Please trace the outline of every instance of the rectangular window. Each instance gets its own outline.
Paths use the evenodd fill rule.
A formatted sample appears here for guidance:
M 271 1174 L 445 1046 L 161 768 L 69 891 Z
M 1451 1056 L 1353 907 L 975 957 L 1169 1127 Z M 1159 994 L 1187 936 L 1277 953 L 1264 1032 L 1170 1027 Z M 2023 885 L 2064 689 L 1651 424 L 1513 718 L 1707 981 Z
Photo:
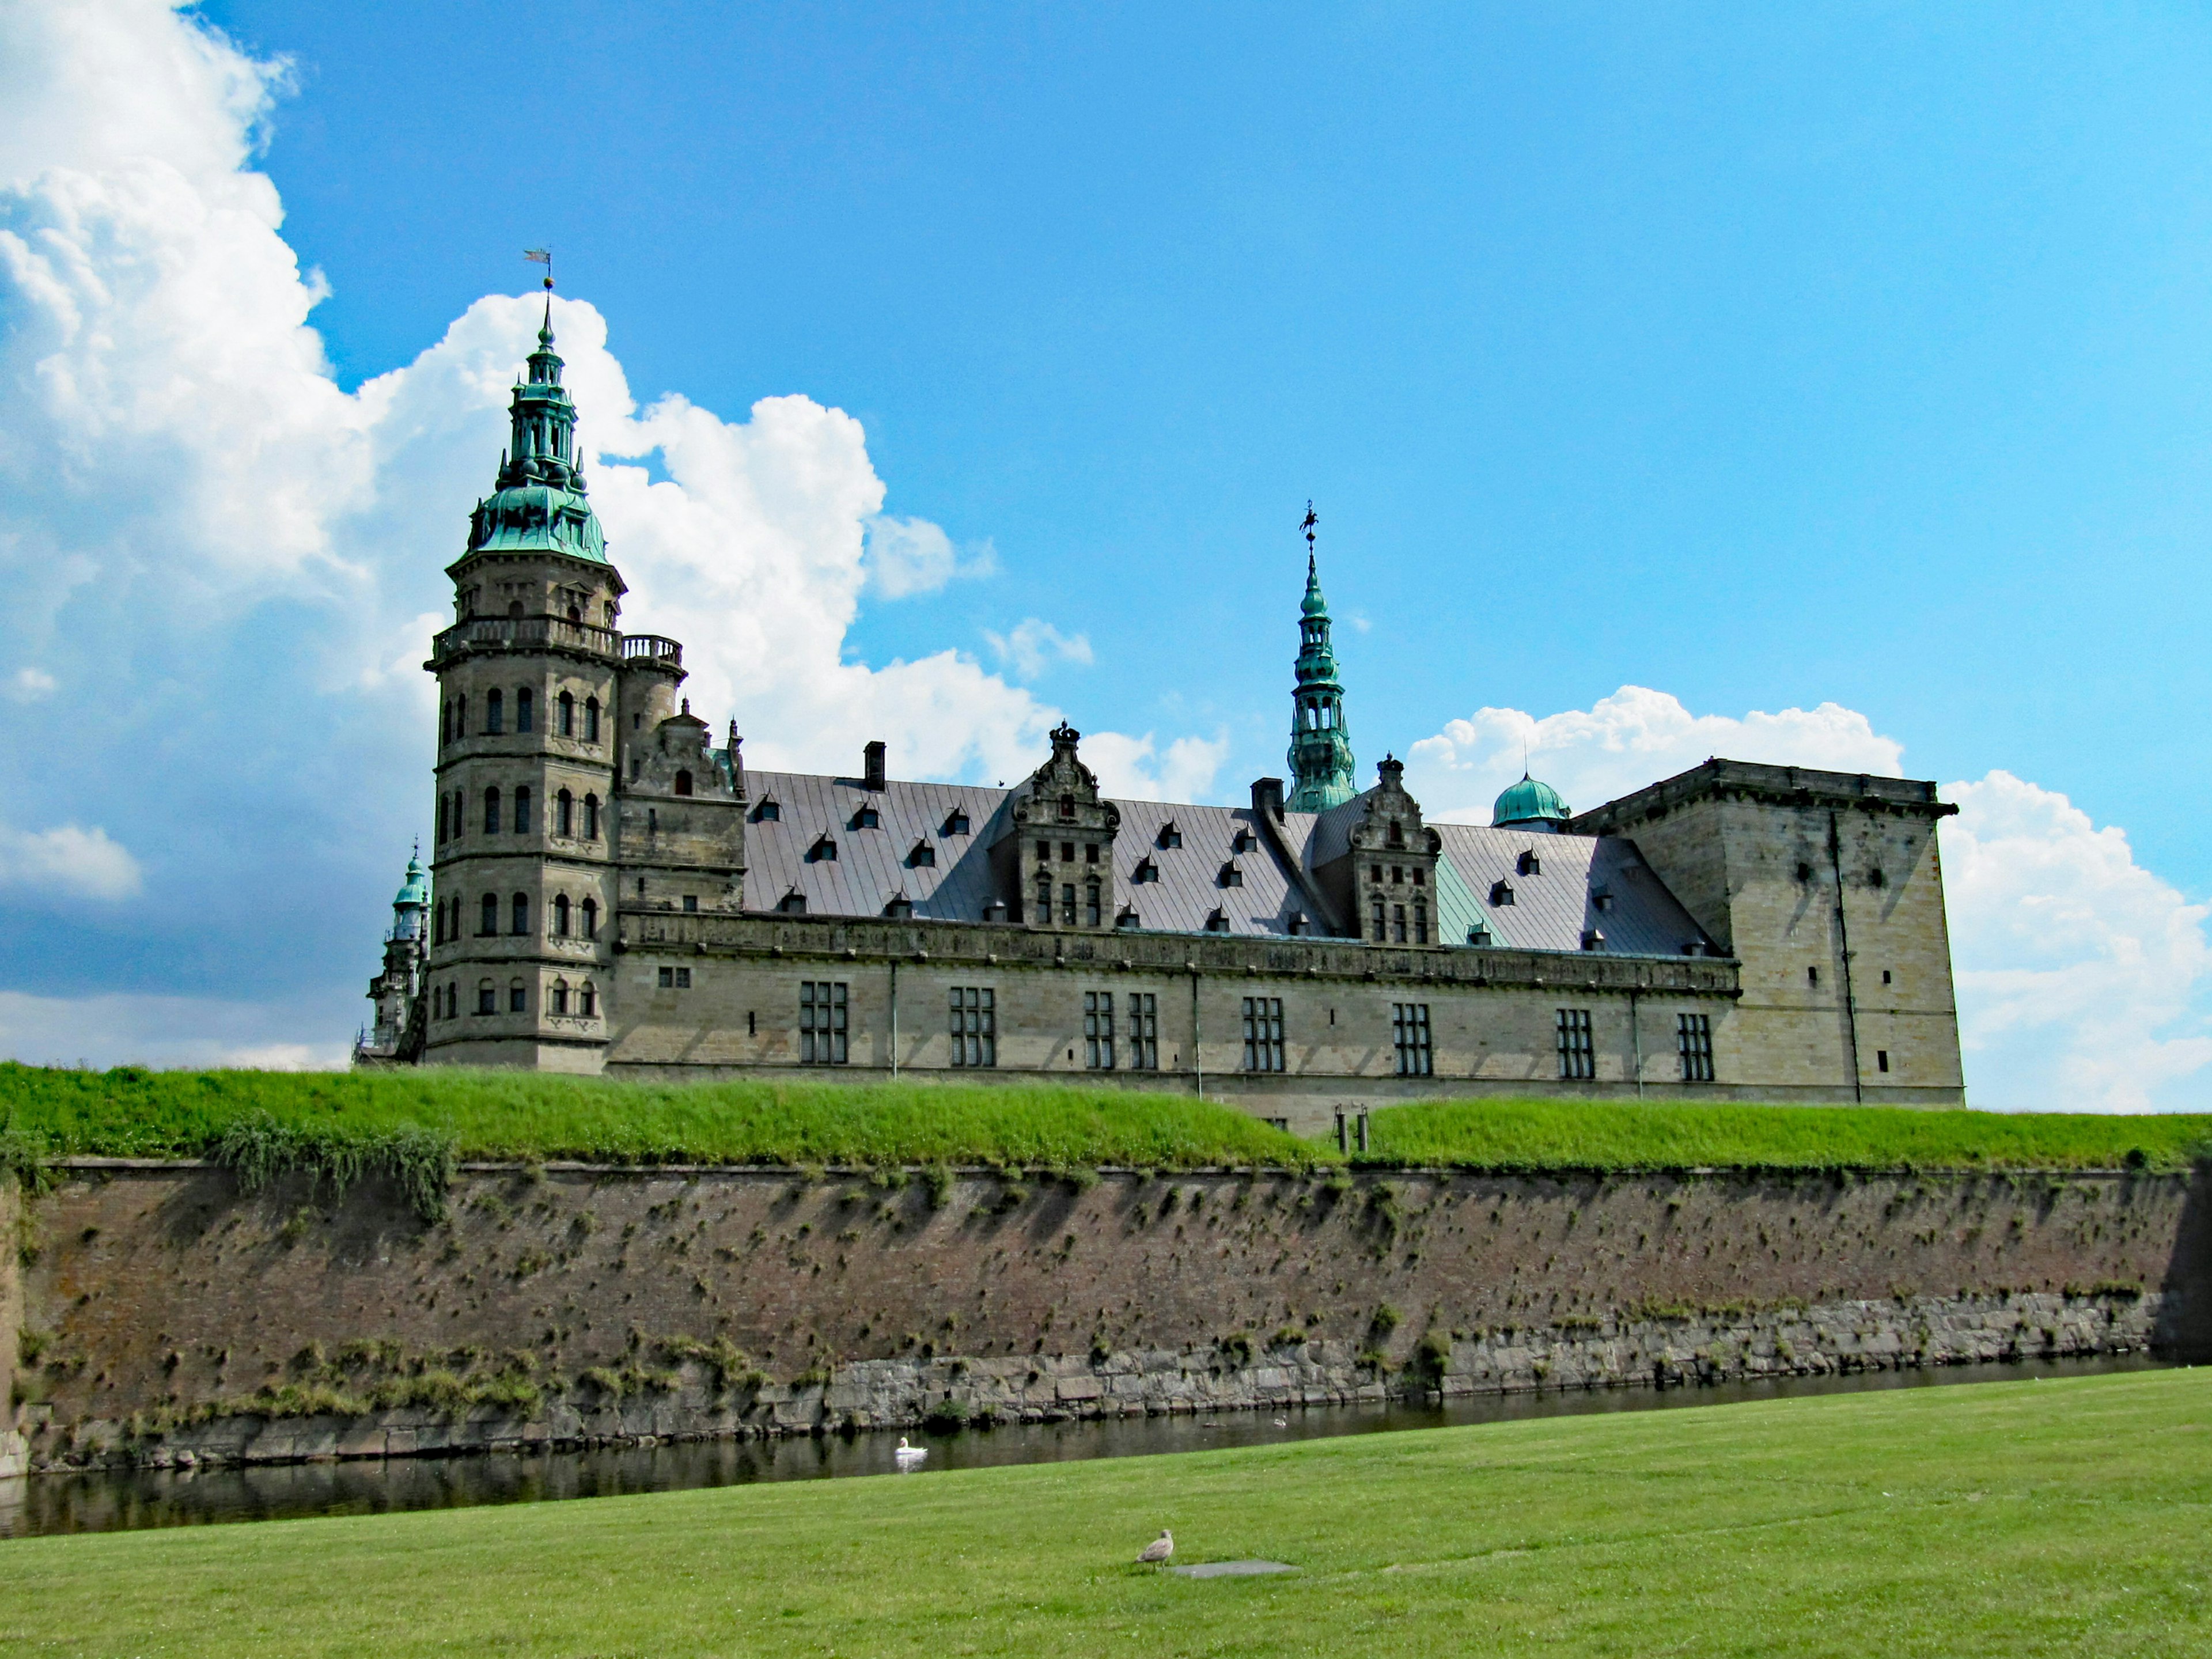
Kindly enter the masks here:
M 663 966 L 659 969 L 658 984 L 660 988 L 690 988 L 691 984 L 691 969 L 687 967 L 675 967 Z
M 1423 1004 L 1393 1004 L 1393 1032 L 1399 1076 L 1428 1076 L 1433 1074 L 1429 1005 Z
M 1073 926 L 1077 921 L 1076 902 L 1076 889 L 1073 884 L 1062 884 L 1061 888 L 1061 919 L 1064 925 Z
M 1559 1077 L 1569 1079 L 1593 1079 L 1595 1076 L 1595 1058 L 1590 1012 L 1581 1009 L 1560 1009 L 1557 1011 L 1556 1023 Z
M 991 988 L 951 988 L 949 992 L 950 1030 L 952 1065 L 964 1067 L 995 1067 L 995 994 Z
M 805 981 L 801 983 L 799 1004 L 800 1062 L 808 1065 L 842 1065 L 848 1062 L 848 987 L 847 983 Z
M 1090 1069 L 1114 1069 L 1115 1065 L 1113 993 L 1087 992 L 1084 994 L 1084 1030 L 1086 1066 Z
M 1886 1050 L 1877 1050 L 1876 1057 L 1878 1072 L 1887 1073 L 1890 1070 L 1890 1060 L 1889 1052 Z
M 1678 1014 L 1678 1048 L 1681 1080 L 1687 1082 L 1711 1082 L 1714 1077 L 1710 1017 L 1704 1014 Z
M 1243 999 L 1243 1027 L 1244 1047 L 1244 1070 L 1255 1073 L 1280 1073 L 1285 1070 L 1282 1006 L 1280 998 L 1257 997 Z
M 1129 994 L 1126 1000 L 1128 1065 L 1133 1069 L 1153 1071 L 1158 1070 L 1157 1019 L 1157 999 L 1154 994 Z

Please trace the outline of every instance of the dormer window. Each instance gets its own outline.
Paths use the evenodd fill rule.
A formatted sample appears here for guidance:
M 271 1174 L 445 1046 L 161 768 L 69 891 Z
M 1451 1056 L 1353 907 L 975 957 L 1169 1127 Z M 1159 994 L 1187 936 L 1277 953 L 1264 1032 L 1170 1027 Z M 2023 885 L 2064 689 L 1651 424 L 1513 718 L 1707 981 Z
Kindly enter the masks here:
M 781 817 L 780 804 L 772 797 L 764 797 L 758 804 L 753 814 L 754 822 L 778 822 Z
M 1532 849 L 1525 849 L 1519 854 L 1516 866 L 1516 872 L 1524 876 L 1540 874 L 1540 861 L 1536 853 Z
M 1606 942 L 1605 935 L 1600 931 L 1593 929 L 1583 932 L 1581 940 L 1581 948 L 1585 951 L 1602 951 Z
M 1291 911 L 1286 920 L 1286 931 L 1293 936 L 1303 936 L 1309 932 L 1310 925 L 1307 916 L 1301 911 Z
M 1510 906 L 1516 902 L 1514 890 L 1508 882 L 1501 879 L 1494 884 L 1490 892 L 1489 902 L 1492 906 Z
M 848 828 L 854 830 L 880 828 L 880 813 L 874 805 L 864 805 L 854 811 L 848 823 Z
M 970 820 L 964 811 L 955 808 L 942 824 L 941 833 L 946 836 L 964 836 L 970 833 Z
M 902 894 L 893 897 L 885 906 L 884 914 L 887 918 L 896 920 L 910 920 L 914 914 L 914 907 L 911 900 Z
M 1227 933 L 1231 925 L 1224 910 L 1217 907 L 1209 915 L 1205 924 L 1205 930 L 1210 933 Z
M 1218 884 L 1224 888 L 1241 888 L 1243 884 L 1243 876 L 1240 867 L 1232 860 L 1222 866 L 1218 874 Z
M 1135 928 L 1140 926 L 1140 917 L 1133 906 L 1125 906 L 1116 915 L 1115 925 L 1117 928 Z
M 1493 942 L 1492 936 L 1486 926 L 1479 921 L 1468 931 L 1467 942 L 1469 946 L 1478 948 L 1489 948 Z
M 910 851 L 906 861 L 908 867 L 934 867 L 936 864 L 936 849 L 933 844 L 925 840 L 918 841 Z
M 1594 908 L 1601 912 L 1609 912 L 1613 908 L 1614 901 L 1608 889 L 1601 886 L 1591 890 L 1591 900 Z
M 1158 866 L 1148 857 L 1136 866 L 1131 875 L 1132 883 L 1138 884 L 1158 882 L 1159 876 Z
M 1163 824 L 1156 839 L 1157 847 L 1164 850 L 1182 848 L 1182 837 L 1174 821 L 1170 820 Z
M 836 861 L 838 856 L 837 843 L 825 833 L 810 848 L 806 855 L 808 861 Z
M 1005 901 L 994 898 L 987 902 L 982 908 L 981 920 L 987 923 L 1005 923 L 1008 918 L 1008 908 Z
M 1253 837 L 1248 830 L 1240 826 L 1233 835 L 1231 851 L 1236 854 L 1243 854 L 1252 844 Z
M 804 894 L 793 888 L 779 902 L 777 908 L 780 913 L 789 915 L 805 915 L 807 911 L 807 901 Z

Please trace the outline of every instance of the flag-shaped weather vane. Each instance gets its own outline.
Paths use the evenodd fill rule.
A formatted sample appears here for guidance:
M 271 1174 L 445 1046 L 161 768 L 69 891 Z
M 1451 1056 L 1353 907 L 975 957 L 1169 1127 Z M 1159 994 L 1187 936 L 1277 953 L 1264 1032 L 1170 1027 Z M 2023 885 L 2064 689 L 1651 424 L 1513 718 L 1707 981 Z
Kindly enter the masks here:
M 549 290 L 554 287 L 552 267 L 552 250 L 549 247 L 525 249 L 524 258 L 529 261 L 544 264 L 547 268 L 543 285 Z

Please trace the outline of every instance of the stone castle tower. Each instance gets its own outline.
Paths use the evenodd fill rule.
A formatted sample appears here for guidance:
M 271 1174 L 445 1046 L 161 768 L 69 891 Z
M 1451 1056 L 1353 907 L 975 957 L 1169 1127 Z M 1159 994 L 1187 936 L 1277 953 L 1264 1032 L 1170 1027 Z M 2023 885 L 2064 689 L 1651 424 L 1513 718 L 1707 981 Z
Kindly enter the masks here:
M 744 857 L 731 763 L 706 747 L 706 727 L 676 701 L 684 673 L 677 641 L 617 631 L 623 585 L 588 499 L 574 437 L 576 415 L 554 348 L 549 297 L 546 320 L 511 402 L 511 440 L 492 494 L 472 510 L 466 550 L 447 571 L 454 584 L 455 623 L 436 636 L 428 668 L 437 676 L 441 716 L 436 775 L 430 994 L 424 1057 L 437 1061 L 597 1070 L 605 1040 L 616 912 L 624 903 L 653 904 L 672 897 L 688 908 L 737 909 Z

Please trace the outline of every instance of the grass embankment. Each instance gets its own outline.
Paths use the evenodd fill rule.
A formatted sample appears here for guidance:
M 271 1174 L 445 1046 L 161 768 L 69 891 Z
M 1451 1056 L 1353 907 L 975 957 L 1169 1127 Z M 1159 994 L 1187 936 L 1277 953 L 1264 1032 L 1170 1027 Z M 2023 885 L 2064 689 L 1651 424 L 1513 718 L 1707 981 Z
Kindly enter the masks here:
M 1978 1384 L 1352 1437 L 1256 1449 L 332 1519 L 0 1542 L 0 1648 L 55 1655 L 410 1656 L 466 1652 L 556 1656 L 1277 1654 L 1455 1654 L 2178 1655 L 2212 1651 L 2212 1592 L 2202 1544 L 2212 1511 L 2212 1371 Z M 1294 1576 L 1191 1582 L 1125 1565 L 1162 1525 L 1174 1528 L 1181 1561 L 1261 1557 L 1295 1564 Z
M 1037 1169 L 1117 1165 L 1174 1170 L 1231 1165 L 1302 1168 L 1340 1160 L 1334 1146 L 1285 1135 L 1238 1110 L 1172 1092 L 1091 1089 L 1072 1084 L 968 1085 L 937 1080 L 884 1085 L 762 1079 L 667 1085 L 447 1068 L 349 1074 L 222 1072 L 76 1071 L 0 1063 L 0 1133 L 32 1153 L 198 1158 L 232 1144 L 228 1162 L 338 1164 L 370 1148 L 401 1170 L 421 1161 L 409 1132 L 427 1132 L 462 1158 L 826 1164 L 993 1164 Z M 1968 1111 L 1486 1099 L 1403 1105 L 1374 1112 L 1370 1150 L 1353 1163 L 1509 1170 L 1685 1169 L 1828 1170 L 2182 1169 L 2212 1142 L 2212 1115 L 2004 1115 Z M 267 1136 L 296 1142 L 290 1154 Z

